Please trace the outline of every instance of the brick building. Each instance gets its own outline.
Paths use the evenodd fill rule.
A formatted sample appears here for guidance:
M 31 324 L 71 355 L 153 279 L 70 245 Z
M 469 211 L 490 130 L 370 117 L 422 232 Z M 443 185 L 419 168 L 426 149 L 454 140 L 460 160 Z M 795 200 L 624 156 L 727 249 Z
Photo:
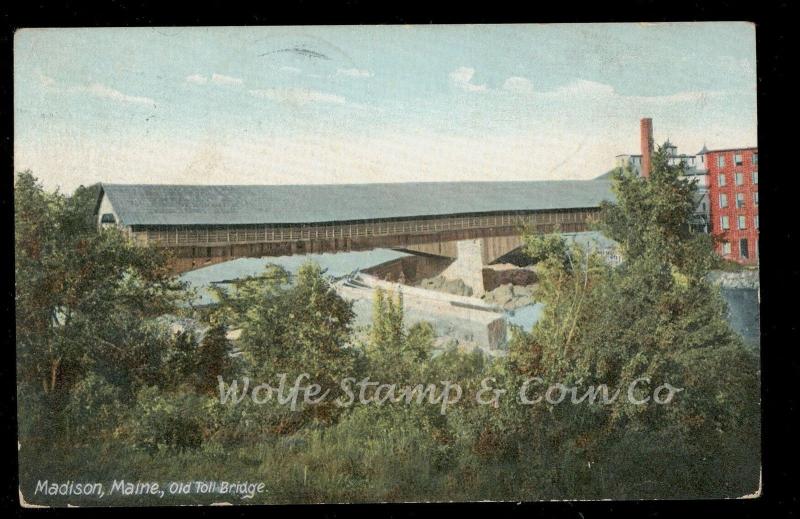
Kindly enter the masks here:
M 667 141 L 664 145 L 670 165 L 683 165 L 685 178 L 694 181 L 698 188 L 698 199 L 692 226 L 699 231 L 711 233 L 719 239 L 715 249 L 723 257 L 747 265 L 757 265 L 759 261 L 758 176 L 758 149 L 754 147 L 709 150 L 705 147 L 695 155 L 678 154 L 676 146 Z M 650 118 L 640 120 L 640 155 L 623 154 L 615 157 L 615 168 L 629 168 L 642 177 L 649 176 L 650 156 L 653 151 L 653 124 Z M 608 177 L 610 172 L 599 177 Z
M 758 175 L 758 148 L 747 148 L 712 150 L 703 149 L 699 155 L 703 158 L 707 168 L 709 181 L 710 217 L 712 233 L 719 238 L 716 251 L 724 257 L 744 264 L 753 265 L 758 264 L 759 258 Z

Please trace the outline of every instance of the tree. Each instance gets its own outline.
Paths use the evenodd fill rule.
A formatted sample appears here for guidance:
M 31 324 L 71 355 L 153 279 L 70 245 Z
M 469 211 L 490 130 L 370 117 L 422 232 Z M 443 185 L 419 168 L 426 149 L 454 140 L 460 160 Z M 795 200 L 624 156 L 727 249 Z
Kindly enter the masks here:
M 235 373 L 236 367 L 231 357 L 231 344 L 227 338 L 225 328 L 220 325 L 214 325 L 206 332 L 197 349 L 193 366 L 195 374 L 195 386 L 199 391 L 210 394 L 218 388 L 218 377 L 228 378 Z
M 430 371 L 431 357 L 435 332 L 431 324 L 424 321 L 407 326 L 402 292 L 395 293 L 378 288 L 374 293 L 372 320 L 368 341 L 365 348 L 371 376 L 385 380 L 405 383 L 415 380 L 421 380 Z
M 695 280 L 703 277 L 710 269 L 719 266 L 718 257 L 714 254 L 710 236 L 695 229 L 691 224 L 699 201 L 696 182 L 682 178 L 685 165 L 670 165 L 665 149 L 659 149 L 653 156 L 650 176 L 646 179 L 640 178 L 631 170 L 616 169 L 613 175 L 613 189 L 617 199 L 614 203 L 604 202 L 601 206 L 602 215 L 598 227 L 605 235 L 619 243 L 623 255 L 630 260 L 657 261 L 659 265 Z M 646 260 L 647 255 L 654 257 Z
M 623 396 L 607 406 L 548 405 L 551 411 L 543 415 L 533 410 L 517 415 L 523 429 L 531 430 L 533 420 L 550 425 L 545 436 L 554 450 L 577 457 L 577 471 L 588 464 L 597 470 L 584 476 L 598 490 L 610 491 L 609 482 L 596 480 L 601 467 L 646 477 L 658 482 L 648 495 L 663 496 L 692 486 L 668 469 L 674 459 L 668 451 L 645 446 L 649 443 L 683 451 L 691 470 L 708 476 L 687 493 L 721 492 L 719 478 L 707 472 L 700 459 L 718 457 L 735 445 L 746 444 L 749 454 L 726 459 L 734 476 L 726 480 L 726 491 L 742 493 L 752 491 L 757 483 L 758 453 L 758 362 L 726 324 L 724 301 L 705 276 L 716 263 L 709 237 L 695 233 L 689 224 L 694 210 L 696 186 L 681 177 L 681 166 L 670 166 L 662 149 L 655 154 L 650 177 L 645 180 L 628 171 L 618 171 L 613 178 L 616 202 L 604 204 L 598 228 L 618 243 L 625 261 L 616 268 L 608 267 L 596 256 L 576 246 L 558 245 L 556 236 L 534 249 L 549 251 L 540 262 L 538 299 L 546 305 L 542 318 L 528 334 L 518 335 L 510 347 L 509 376 L 516 386 L 527 377 L 538 376 L 550 383 L 574 384 L 582 395 L 588 387 L 606 384 L 612 391 L 619 388 Z M 643 376 L 649 379 L 634 394 L 640 399 L 664 382 L 683 389 L 670 405 L 636 405 L 625 394 L 632 383 Z M 648 456 L 646 467 L 625 465 L 609 454 L 620 444 L 627 443 L 629 459 Z M 614 492 L 640 492 L 624 486 L 631 482 L 618 481 Z M 542 244 L 542 238 L 527 237 L 528 243 Z M 653 476 L 661 470 L 676 479 Z M 723 366 L 736 366 L 735 374 Z
M 350 345 L 353 316 L 352 305 L 338 296 L 318 264 L 309 261 L 293 276 L 283 269 L 273 265 L 267 266 L 263 275 L 238 280 L 231 289 L 217 288 L 216 295 L 221 302 L 214 318 L 217 322 L 243 330 L 239 343 L 251 366 L 250 374 L 263 382 L 275 384 L 281 374 L 292 383 L 299 375 L 308 374 L 307 384 L 318 383 L 323 391 L 330 390 L 329 396 L 321 404 L 304 407 L 299 413 L 279 415 L 275 428 L 289 433 L 308 422 L 329 423 L 337 419 L 340 409 L 333 403 L 341 393 L 340 380 L 353 374 L 357 353 Z
M 97 350 L 106 351 L 120 363 L 142 361 L 131 357 L 131 350 L 126 347 L 127 338 L 120 329 L 124 323 L 135 323 L 142 327 L 147 319 L 173 309 L 181 287 L 168 271 L 165 257 L 156 250 L 136 247 L 116 228 L 99 232 L 90 220 L 94 207 L 87 202 L 92 190 L 79 188 L 71 198 L 58 192 L 47 193 L 30 171 L 17 174 L 15 185 L 15 245 L 17 362 L 20 397 L 37 399 L 44 402 L 52 418 L 60 415 L 72 388 L 92 369 Z

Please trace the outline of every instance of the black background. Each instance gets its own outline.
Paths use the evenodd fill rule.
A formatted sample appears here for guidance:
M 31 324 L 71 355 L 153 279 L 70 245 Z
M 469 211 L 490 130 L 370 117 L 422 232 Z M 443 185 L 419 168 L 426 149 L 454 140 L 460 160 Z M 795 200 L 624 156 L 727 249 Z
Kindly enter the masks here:
M 800 229 L 800 192 L 797 187 L 800 170 L 800 135 L 796 113 L 798 87 L 794 77 L 797 61 L 792 51 L 800 26 L 791 2 L 669 1 L 599 1 L 583 4 L 572 2 L 487 2 L 442 4 L 431 2 L 275 2 L 266 0 L 244 8 L 220 1 L 168 5 L 164 2 L 110 2 L 94 5 L 87 2 L 33 2 L 0 8 L 3 30 L 0 36 L 0 89 L 2 124 L 0 153 L 3 163 L 0 202 L 3 241 L 0 256 L 4 270 L 0 280 L 0 306 L 3 316 L 0 369 L 0 427 L 4 479 L 0 492 L 1 507 L 17 515 L 33 517 L 71 516 L 77 513 L 138 517 L 145 514 L 193 515 L 363 517 L 483 516 L 548 517 L 670 517 L 687 514 L 727 517 L 796 517 L 798 505 L 796 413 L 800 371 L 798 329 L 800 306 L 798 299 L 798 233 Z M 44 510 L 21 509 L 18 504 L 15 380 L 13 221 L 13 35 L 15 28 L 104 26 L 382 24 L 714 21 L 724 20 L 751 21 L 757 25 L 759 156 L 763 173 L 760 180 L 761 339 L 763 388 L 763 497 L 744 500 L 492 503 L 265 506 L 214 508 L 192 508 Z

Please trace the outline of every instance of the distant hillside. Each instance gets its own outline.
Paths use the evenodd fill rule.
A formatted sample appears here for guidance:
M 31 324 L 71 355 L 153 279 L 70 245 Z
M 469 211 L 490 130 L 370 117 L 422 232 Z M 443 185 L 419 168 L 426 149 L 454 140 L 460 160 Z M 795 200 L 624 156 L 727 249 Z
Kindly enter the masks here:
M 611 177 L 616 168 L 608 171 L 594 178 L 594 180 L 604 180 L 611 179 Z

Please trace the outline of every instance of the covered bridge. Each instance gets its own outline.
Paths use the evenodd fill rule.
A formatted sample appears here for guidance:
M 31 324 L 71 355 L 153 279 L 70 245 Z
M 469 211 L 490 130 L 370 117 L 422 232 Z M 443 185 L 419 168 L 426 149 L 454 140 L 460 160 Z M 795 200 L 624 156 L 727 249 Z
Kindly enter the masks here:
M 96 205 L 98 226 L 118 225 L 137 244 L 169 247 L 175 251 L 175 269 L 183 271 L 240 257 L 362 250 L 383 247 L 456 258 L 458 241 L 484 239 L 483 262 L 488 263 L 518 247 L 520 225 L 526 225 L 541 233 L 558 226 L 564 233 L 588 230 L 587 221 L 603 201 L 613 197 L 608 180 L 584 181 L 448 182 L 315 185 L 143 185 L 103 184 Z

